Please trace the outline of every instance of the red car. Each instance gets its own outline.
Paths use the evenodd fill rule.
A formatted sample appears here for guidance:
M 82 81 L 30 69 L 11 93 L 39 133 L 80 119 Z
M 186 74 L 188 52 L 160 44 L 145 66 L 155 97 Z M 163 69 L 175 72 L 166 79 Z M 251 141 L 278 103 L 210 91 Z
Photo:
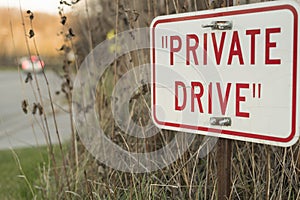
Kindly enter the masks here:
M 28 72 L 33 72 L 35 71 L 37 73 L 43 72 L 42 71 L 44 67 L 44 61 L 39 59 L 39 57 L 34 55 L 33 56 L 27 57 L 22 57 L 20 60 L 20 65 L 23 71 Z

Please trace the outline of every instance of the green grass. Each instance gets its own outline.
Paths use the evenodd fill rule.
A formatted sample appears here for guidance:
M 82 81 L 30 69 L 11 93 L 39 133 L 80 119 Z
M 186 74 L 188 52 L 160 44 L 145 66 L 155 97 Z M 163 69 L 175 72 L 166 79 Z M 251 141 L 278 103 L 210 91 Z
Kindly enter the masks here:
M 2 200 L 25 199 L 32 199 L 33 197 L 31 190 L 31 188 L 35 194 L 37 189 L 34 187 L 35 183 L 38 183 L 40 174 L 39 169 L 41 167 L 46 163 L 48 163 L 47 148 L 45 147 L 39 147 L 35 148 L 27 148 L 15 150 L 15 153 L 11 150 L 0 151 L 0 199 Z M 19 165 L 17 160 L 21 161 Z M 30 186 L 27 184 L 30 183 Z

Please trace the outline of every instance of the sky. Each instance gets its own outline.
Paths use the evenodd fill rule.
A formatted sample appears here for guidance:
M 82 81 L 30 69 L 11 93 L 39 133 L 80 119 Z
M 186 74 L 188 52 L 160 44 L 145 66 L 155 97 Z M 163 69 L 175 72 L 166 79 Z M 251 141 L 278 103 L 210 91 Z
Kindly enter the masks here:
M 21 6 L 23 10 L 30 10 L 34 12 L 40 11 L 38 12 L 44 12 L 52 14 L 57 14 L 58 12 L 58 7 L 60 6 L 59 1 L 60 0 L 0 0 L 0 7 L 8 8 L 9 7 L 15 7 L 19 8 L 19 1 L 21 4 Z M 68 6 L 64 6 L 65 10 L 66 11 L 67 11 L 66 8 Z

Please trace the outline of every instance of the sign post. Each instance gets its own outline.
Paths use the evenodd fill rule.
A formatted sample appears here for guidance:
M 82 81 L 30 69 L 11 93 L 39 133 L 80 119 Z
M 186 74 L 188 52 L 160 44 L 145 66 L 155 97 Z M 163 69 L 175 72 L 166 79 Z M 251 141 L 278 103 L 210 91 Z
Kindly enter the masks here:
M 220 198 L 228 197 L 230 190 L 230 166 L 231 144 L 227 139 L 232 139 L 285 147 L 290 146 L 297 142 L 299 137 L 299 118 L 300 111 L 299 100 L 300 90 L 299 49 L 300 43 L 299 5 L 292 1 L 274 1 L 269 2 L 172 15 L 160 16 L 154 19 L 151 25 L 151 58 L 152 119 L 159 128 L 225 138 L 219 141 L 218 154 L 218 185 Z M 232 5 L 232 1 L 228 0 L 228 5 Z
M 222 200 L 223 199 L 228 199 L 230 195 L 232 182 L 231 184 L 231 160 L 232 142 L 231 140 L 222 138 L 218 141 L 217 152 L 217 185 L 218 199 Z
M 231 171 L 232 164 L 231 160 L 232 154 L 232 140 L 222 138 L 218 140 L 217 153 L 217 187 L 218 199 L 220 200 L 225 199 L 229 199 L 231 191 L 231 186 L 232 184 L 231 179 L 231 175 L 232 169 Z M 233 0 L 228 0 L 226 3 L 228 7 L 233 5 Z

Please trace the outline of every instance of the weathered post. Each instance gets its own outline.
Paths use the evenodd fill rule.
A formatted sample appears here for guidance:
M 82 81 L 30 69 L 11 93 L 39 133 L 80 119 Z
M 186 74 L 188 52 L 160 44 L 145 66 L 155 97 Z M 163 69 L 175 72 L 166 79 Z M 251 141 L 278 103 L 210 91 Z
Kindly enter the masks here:
M 230 195 L 231 189 L 231 158 L 232 144 L 232 140 L 221 138 L 223 139 L 219 139 L 217 149 L 217 184 L 218 198 L 219 200 L 228 199 Z M 226 6 L 233 6 L 233 0 L 227 0 L 226 2 Z

